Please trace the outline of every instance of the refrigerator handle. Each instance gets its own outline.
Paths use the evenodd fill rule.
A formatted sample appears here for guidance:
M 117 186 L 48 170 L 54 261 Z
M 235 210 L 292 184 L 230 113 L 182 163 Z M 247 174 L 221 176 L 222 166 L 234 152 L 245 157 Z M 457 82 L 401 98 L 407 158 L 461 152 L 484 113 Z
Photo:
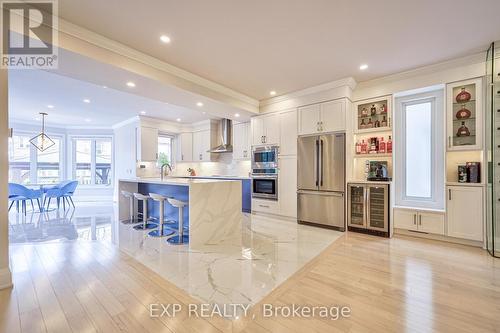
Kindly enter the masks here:
M 320 140 L 320 153 L 319 155 L 321 159 L 320 170 L 320 186 L 323 186 L 323 153 L 323 140 Z
M 319 140 L 316 140 L 315 145 L 316 143 L 316 150 L 315 154 L 316 164 L 316 180 L 315 182 L 316 186 L 319 186 Z

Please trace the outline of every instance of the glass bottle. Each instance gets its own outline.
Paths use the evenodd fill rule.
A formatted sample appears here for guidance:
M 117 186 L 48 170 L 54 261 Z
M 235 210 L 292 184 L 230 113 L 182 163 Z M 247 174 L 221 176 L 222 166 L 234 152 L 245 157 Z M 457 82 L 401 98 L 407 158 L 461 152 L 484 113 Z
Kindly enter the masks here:
M 392 153 L 392 140 L 390 135 L 386 144 L 386 149 L 387 153 Z
M 370 109 L 370 112 L 372 116 L 376 114 L 376 108 L 374 104 L 373 103 Z
M 461 91 L 456 97 L 456 99 L 457 103 L 461 103 L 468 102 L 471 98 L 471 94 L 465 90 L 465 87 L 463 87 L 462 86 Z
M 379 144 L 379 148 L 378 152 L 382 154 L 386 152 L 386 143 L 384 142 L 384 138 L 382 137 L 380 137 Z
M 373 124 L 374 125 L 371 118 L 370 118 L 366 126 L 366 128 L 373 128 Z
M 380 121 L 377 119 L 374 123 L 374 127 L 376 128 L 380 127 Z
M 355 146 L 356 152 L 356 154 L 360 154 L 361 152 L 361 145 L 359 141 L 356 142 L 356 148 Z
M 364 129 L 366 128 L 366 124 L 364 120 L 365 119 L 361 119 L 361 122 L 359 126 L 359 129 Z
M 361 154 L 366 154 L 367 152 L 367 144 L 363 138 L 361 145 Z
M 465 104 L 462 104 L 462 105 L 461 109 L 457 111 L 456 116 L 456 118 L 460 120 L 463 119 L 467 119 L 471 117 L 471 111 L 465 108 Z
M 386 116 L 383 116 L 383 120 L 381 122 L 381 127 L 387 127 L 387 123 Z
M 361 112 L 361 116 L 363 117 L 367 117 L 368 115 L 368 111 L 366 107 L 363 107 Z
M 462 121 L 460 126 L 457 131 L 457 137 L 463 137 L 470 136 L 470 132 L 468 128 L 465 126 L 465 122 L 463 121 Z
M 386 114 L 387 112 L 387 110 L 385 104 L 383 104 L 380 110 L 381 115 L 382 114 Z
M 376 149 L 377 151 L 376 144 L 376 138 L 370 138 L 370 144 L 369 153 L 372 154 L 377 152 Z

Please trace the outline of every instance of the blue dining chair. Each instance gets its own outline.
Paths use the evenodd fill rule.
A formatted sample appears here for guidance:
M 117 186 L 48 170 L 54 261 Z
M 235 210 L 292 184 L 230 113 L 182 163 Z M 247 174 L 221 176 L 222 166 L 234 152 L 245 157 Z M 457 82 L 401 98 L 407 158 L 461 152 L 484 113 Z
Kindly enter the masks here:
M 69 206 L 70 202 L 75 209 L 75 206 L 72 197 L 75 191 L 79 181 L 73 181 L 64 181 L 57 185 L 46 189 L 45 198 L 44 197 L 43 207 L 47 202 L 47 209 L 50 207 L 51 199 L 54 198 L 57 200 L 57 207 L 59 210 L 60 206 L 61 200 L 63 200 L 63 208 L 66 209 L 65 205 L 67 200 Z
M 30 189 L 20 184 L 14 183 L 8 183 L 9 196 L 9 200 L 11 202 L 9 206 L 9 212 L 15 202 L 19 208 L 19 201 L 22 205 L 22 211 L 26 216 L 26 201 L 29 200 L 31 204 L 33 211 L 34 209 L 33 199 L 36 199 L 38 204 L 39 210 L 41 210 L 41 205 L 40 200 L 42 197 L 42 190 L 36 190 Z

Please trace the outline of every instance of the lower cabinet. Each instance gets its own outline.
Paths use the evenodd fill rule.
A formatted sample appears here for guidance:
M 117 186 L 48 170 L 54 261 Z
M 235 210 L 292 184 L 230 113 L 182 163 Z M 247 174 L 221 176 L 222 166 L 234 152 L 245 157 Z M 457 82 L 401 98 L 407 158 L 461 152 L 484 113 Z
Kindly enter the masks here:
M 445 235 L 445 214 L 440 212 L 435 212 L 409 209 L 395 208 L 394 211 L 394 227 L 397 228 L 434 234 Z
M 447 236 L 477 241 L 483 241 L 483 213 L 484 209 L 483 204 L 483 187 L 465 186 L 447 186 Z
M 280 214 L 279 202 L 275 200 L 257 199 L 252 198 L 252 211 L 254 212 L 258 212 L 271 214 L 278 215 Z

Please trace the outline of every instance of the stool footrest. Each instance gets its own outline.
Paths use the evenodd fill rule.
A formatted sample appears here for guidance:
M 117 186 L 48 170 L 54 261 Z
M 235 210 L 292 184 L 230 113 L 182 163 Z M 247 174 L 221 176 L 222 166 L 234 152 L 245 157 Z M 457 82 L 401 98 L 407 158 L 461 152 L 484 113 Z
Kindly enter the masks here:
M 173 245 L 179 245 L 188 244 L 189 242 L 189 236 L 187 235 L 183 235 L 182 238 L 178 235 L 177 235 L 167 239 L 167 242 Z

